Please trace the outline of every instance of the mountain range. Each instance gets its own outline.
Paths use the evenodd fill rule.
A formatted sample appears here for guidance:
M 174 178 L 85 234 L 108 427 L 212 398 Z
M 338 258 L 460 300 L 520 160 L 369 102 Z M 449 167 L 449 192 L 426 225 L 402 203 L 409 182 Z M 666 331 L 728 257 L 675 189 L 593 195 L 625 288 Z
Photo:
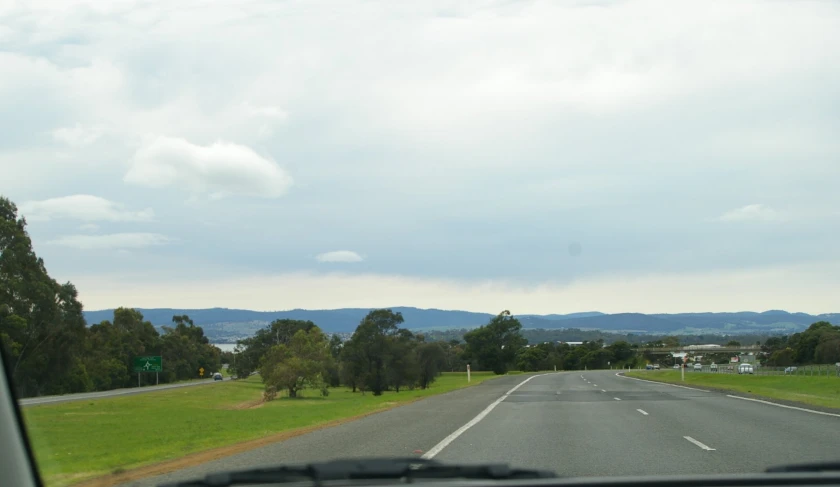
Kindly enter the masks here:
M 816 321 L 840 322 L 840 313 L 812 315 L 805 313 L 790 313 L 781 309 L 762 312 L 739 312 L 656 314 L 628 313 L 608 314 L 596 312 L 538 315 L 531 314 L 517 315 L 524 328 L 539 329 L 552 329 L 571 328 L 617 332 L 682 334 L 791 333 L 803 330 Z M 202 326 L 210 340 L 226 342 L 249 336 L 275 319 L 311 320 L 328 333 L 351 333 L 371 308 L 348 308 L 329 310 L 258 311 L 222 308 L 196 309 L 138 308 L 146 320 L 158 327 L 171 324 L 172 316 L 186 314 L 198 325 Z M 413 330 L 434 329 L 471 328 L 481 326 L 493 318 L 493 314 L 453 310 L 423 309 L 408 307 L 391 307 L 393 311 L 402 313 L 405 321 L 402 326 Z M 113 319 L 113 309 L 85 311 L 86 320 L 90 324 Z

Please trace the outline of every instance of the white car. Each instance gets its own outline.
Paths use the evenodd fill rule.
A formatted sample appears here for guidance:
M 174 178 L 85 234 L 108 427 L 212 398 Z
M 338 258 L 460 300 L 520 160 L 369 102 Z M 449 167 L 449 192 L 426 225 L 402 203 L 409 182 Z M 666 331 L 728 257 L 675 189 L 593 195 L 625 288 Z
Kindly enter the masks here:
M 754 374 L 754 368 L 752 364 L 743 363 L 738 365 L 738 374 Z
M 695 363 L 693 367 L 695 371 L 702 371 L 703 366 L 702 365 L 701 363 Z

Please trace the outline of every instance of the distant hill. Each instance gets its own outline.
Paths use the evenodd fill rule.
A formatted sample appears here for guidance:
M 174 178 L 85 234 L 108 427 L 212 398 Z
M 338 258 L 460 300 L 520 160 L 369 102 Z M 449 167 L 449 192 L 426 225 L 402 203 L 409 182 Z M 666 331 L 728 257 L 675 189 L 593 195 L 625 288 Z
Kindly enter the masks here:
M 598 312 L 540 315 L 516 315 L 526 329 L 564 329 L 595 330 L 630 333 L 681 334 L 790 333 L 803 330 L 813 323 L 822 320 L 840 324 L 840 314 L 811 315 L 804 313 L 790 313 L 781 309 L 762 312 L 651 314 L 633 313 L 606 314 Z M 173 315 L 186 314 L 205 329 L 206 335 L 217 342 L 228 342 L 249 336 L 275 319 L 311 320 L 330 333 L 351 333 L 370 309 L 366 308 L 349 308 L 330 310 L 257 311 L 221 308 L 197 309 L 139 308 L 145 318 L 157 326 L 169 325 Z M 391 307 L 395 311 L 401 312 L 405 320 L 403 327 L 416 330 L 474 328 L 487 323 L 494 315 L 489 313 L 480 313 L 454 310 L 422 309 L 410 307 Z M 113 318 L 113 309 L 84 312 L 89 325 Z
M 266 323 L 278 319 L 312 320 L 326 332 L 344 332 L 353 331 L 371 308 L 348 308 L 332 310 L 308 310 L 298 309 L 286 311 L 270 311 L 266 312 L 223 308 L 197 309 L 136 308 L 143 314 L 144 318 L 156 326 L 169 325 L 174 315 L 186 314 L 198 325 L 207 325 L 262 322 Z M 391 307 L 396 312 L 401 312 L 405 320 L 404 327 L 415 329 L 430 327 L 453 328 L 476 327 L 488 322 L 494 315 L 487 313 L 478 313 L 463 311 L 452 311 L 433 309 L 421 309 L 409 307 Z M 94 311 L 85 311 L 85 318 L 89 324 L 113 319 L 113 309 Z

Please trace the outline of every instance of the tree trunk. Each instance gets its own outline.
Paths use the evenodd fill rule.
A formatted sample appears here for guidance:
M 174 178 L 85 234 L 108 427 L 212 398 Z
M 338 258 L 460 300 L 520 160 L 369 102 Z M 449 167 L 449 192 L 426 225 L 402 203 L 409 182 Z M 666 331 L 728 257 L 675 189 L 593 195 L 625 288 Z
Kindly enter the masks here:
M 292 398 L 296 398 L 297 396 L 297 391 L 295 388 L 291 387 L 289 387 L 289 397 Z

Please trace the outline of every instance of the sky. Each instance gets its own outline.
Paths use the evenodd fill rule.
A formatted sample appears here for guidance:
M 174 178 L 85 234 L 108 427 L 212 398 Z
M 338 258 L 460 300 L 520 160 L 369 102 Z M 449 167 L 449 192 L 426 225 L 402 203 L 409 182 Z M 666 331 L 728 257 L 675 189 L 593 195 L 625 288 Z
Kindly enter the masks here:
M 779 309 L 816 313 L 840 311 L 840 89 L 840 3 L 832 1 L 488 1 L 204 1 L 0 1 L 0 193 L 17 203 L 38 252 L 54 279 L 74 282 L 86 309 L 138 307 L 283 309 L 400 306 L 517 313 L 734 311 Z

